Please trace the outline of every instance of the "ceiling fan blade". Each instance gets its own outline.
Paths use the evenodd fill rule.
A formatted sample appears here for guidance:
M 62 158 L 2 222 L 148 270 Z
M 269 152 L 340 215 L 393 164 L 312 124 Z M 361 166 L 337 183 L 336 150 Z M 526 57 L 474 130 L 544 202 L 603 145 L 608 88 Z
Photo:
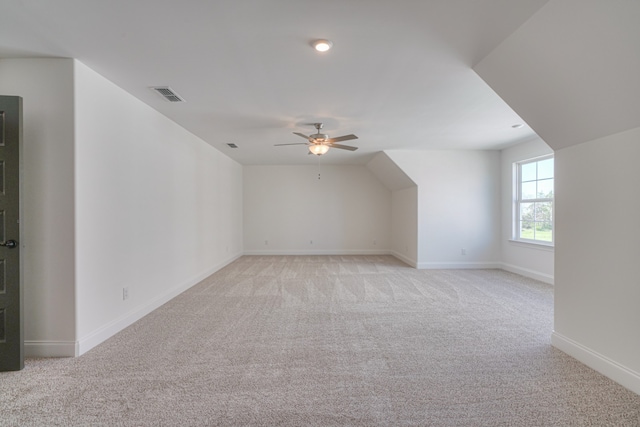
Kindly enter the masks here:
M 358 137 L 357 136 L 353 134 L 348 134 L 350 135 L 339 136 L 341 137 L 330 138 L 327 142 L 331 143 L 336 142 L 345 141 L 349 140 L 358 139 Z
M 331 148 L 335 148 L 347 150 L 352 151 L 354 151 L 358 149 L 358 147 L 349 146 L 345 145 L 335 144 L 328 144 Z
M 294 132 L 292 133 L 301 137 L 303 137 L 303 138 L 308 140 L 309 138 L 308 136 L 298 132 Z
M 281 146 L 298 145 L 308 145 L 308 143 L 287 143 L 285 144 L 274 144 L 274 146 Z

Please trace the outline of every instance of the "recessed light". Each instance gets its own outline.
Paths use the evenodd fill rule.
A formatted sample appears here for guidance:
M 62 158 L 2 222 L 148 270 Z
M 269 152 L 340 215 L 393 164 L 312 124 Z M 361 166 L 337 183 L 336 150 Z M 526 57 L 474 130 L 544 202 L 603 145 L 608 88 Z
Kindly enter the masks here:
M 517 129 L 522 128 L 524 125 L 520 123 L 516 124 L 515 124 L 511 126 L 512 128 Z
M 325 52 L 329 50 L 333 45 L 334 44 L 330 41 L 325 39 L 321 39 L 319 40 L 315 40 L 312 44 L 312 45 L 317 51 L 321 52 Z

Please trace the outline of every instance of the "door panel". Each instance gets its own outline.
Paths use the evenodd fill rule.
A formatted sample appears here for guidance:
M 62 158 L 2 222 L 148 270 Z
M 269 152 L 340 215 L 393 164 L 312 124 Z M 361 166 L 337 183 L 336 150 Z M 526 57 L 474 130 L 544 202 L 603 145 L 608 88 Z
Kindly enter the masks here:
M 0 96 L 0 371 L 8 371 L 19 370 L 24 367 L 24 349 L 22 312 L 23 298 L 20 279 L 19 216 L 19 151 L 22 135 L 22 98 L 13 96 Z

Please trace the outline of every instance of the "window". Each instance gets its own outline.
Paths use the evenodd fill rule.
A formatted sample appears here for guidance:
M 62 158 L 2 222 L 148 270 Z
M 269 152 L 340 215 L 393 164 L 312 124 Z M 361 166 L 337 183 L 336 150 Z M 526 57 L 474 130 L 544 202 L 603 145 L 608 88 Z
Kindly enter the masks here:
M 554 186 L 554 157 L 545 157 L 516 163 L 516 176 L 515 233 L 516 240 L 547 244 L 553 244 L 554 240 L 553 232 Z

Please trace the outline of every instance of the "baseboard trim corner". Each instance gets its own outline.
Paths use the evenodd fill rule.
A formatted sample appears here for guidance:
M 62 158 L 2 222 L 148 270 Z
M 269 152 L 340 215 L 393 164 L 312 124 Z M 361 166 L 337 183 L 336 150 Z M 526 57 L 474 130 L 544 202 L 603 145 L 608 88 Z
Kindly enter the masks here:
M 400 253 L 395 251 L 391 251 L 390 254 L 391 255 L 403 262 L 414 268 L 417 268 L 417 263 L 416 261 L 405 256 Z
M 565 336 L 554 331 L 551 338 L 553 346 L 558 349 L 588 366 L 635 393 L 640 395 L 640 373 L 634 371 Z

